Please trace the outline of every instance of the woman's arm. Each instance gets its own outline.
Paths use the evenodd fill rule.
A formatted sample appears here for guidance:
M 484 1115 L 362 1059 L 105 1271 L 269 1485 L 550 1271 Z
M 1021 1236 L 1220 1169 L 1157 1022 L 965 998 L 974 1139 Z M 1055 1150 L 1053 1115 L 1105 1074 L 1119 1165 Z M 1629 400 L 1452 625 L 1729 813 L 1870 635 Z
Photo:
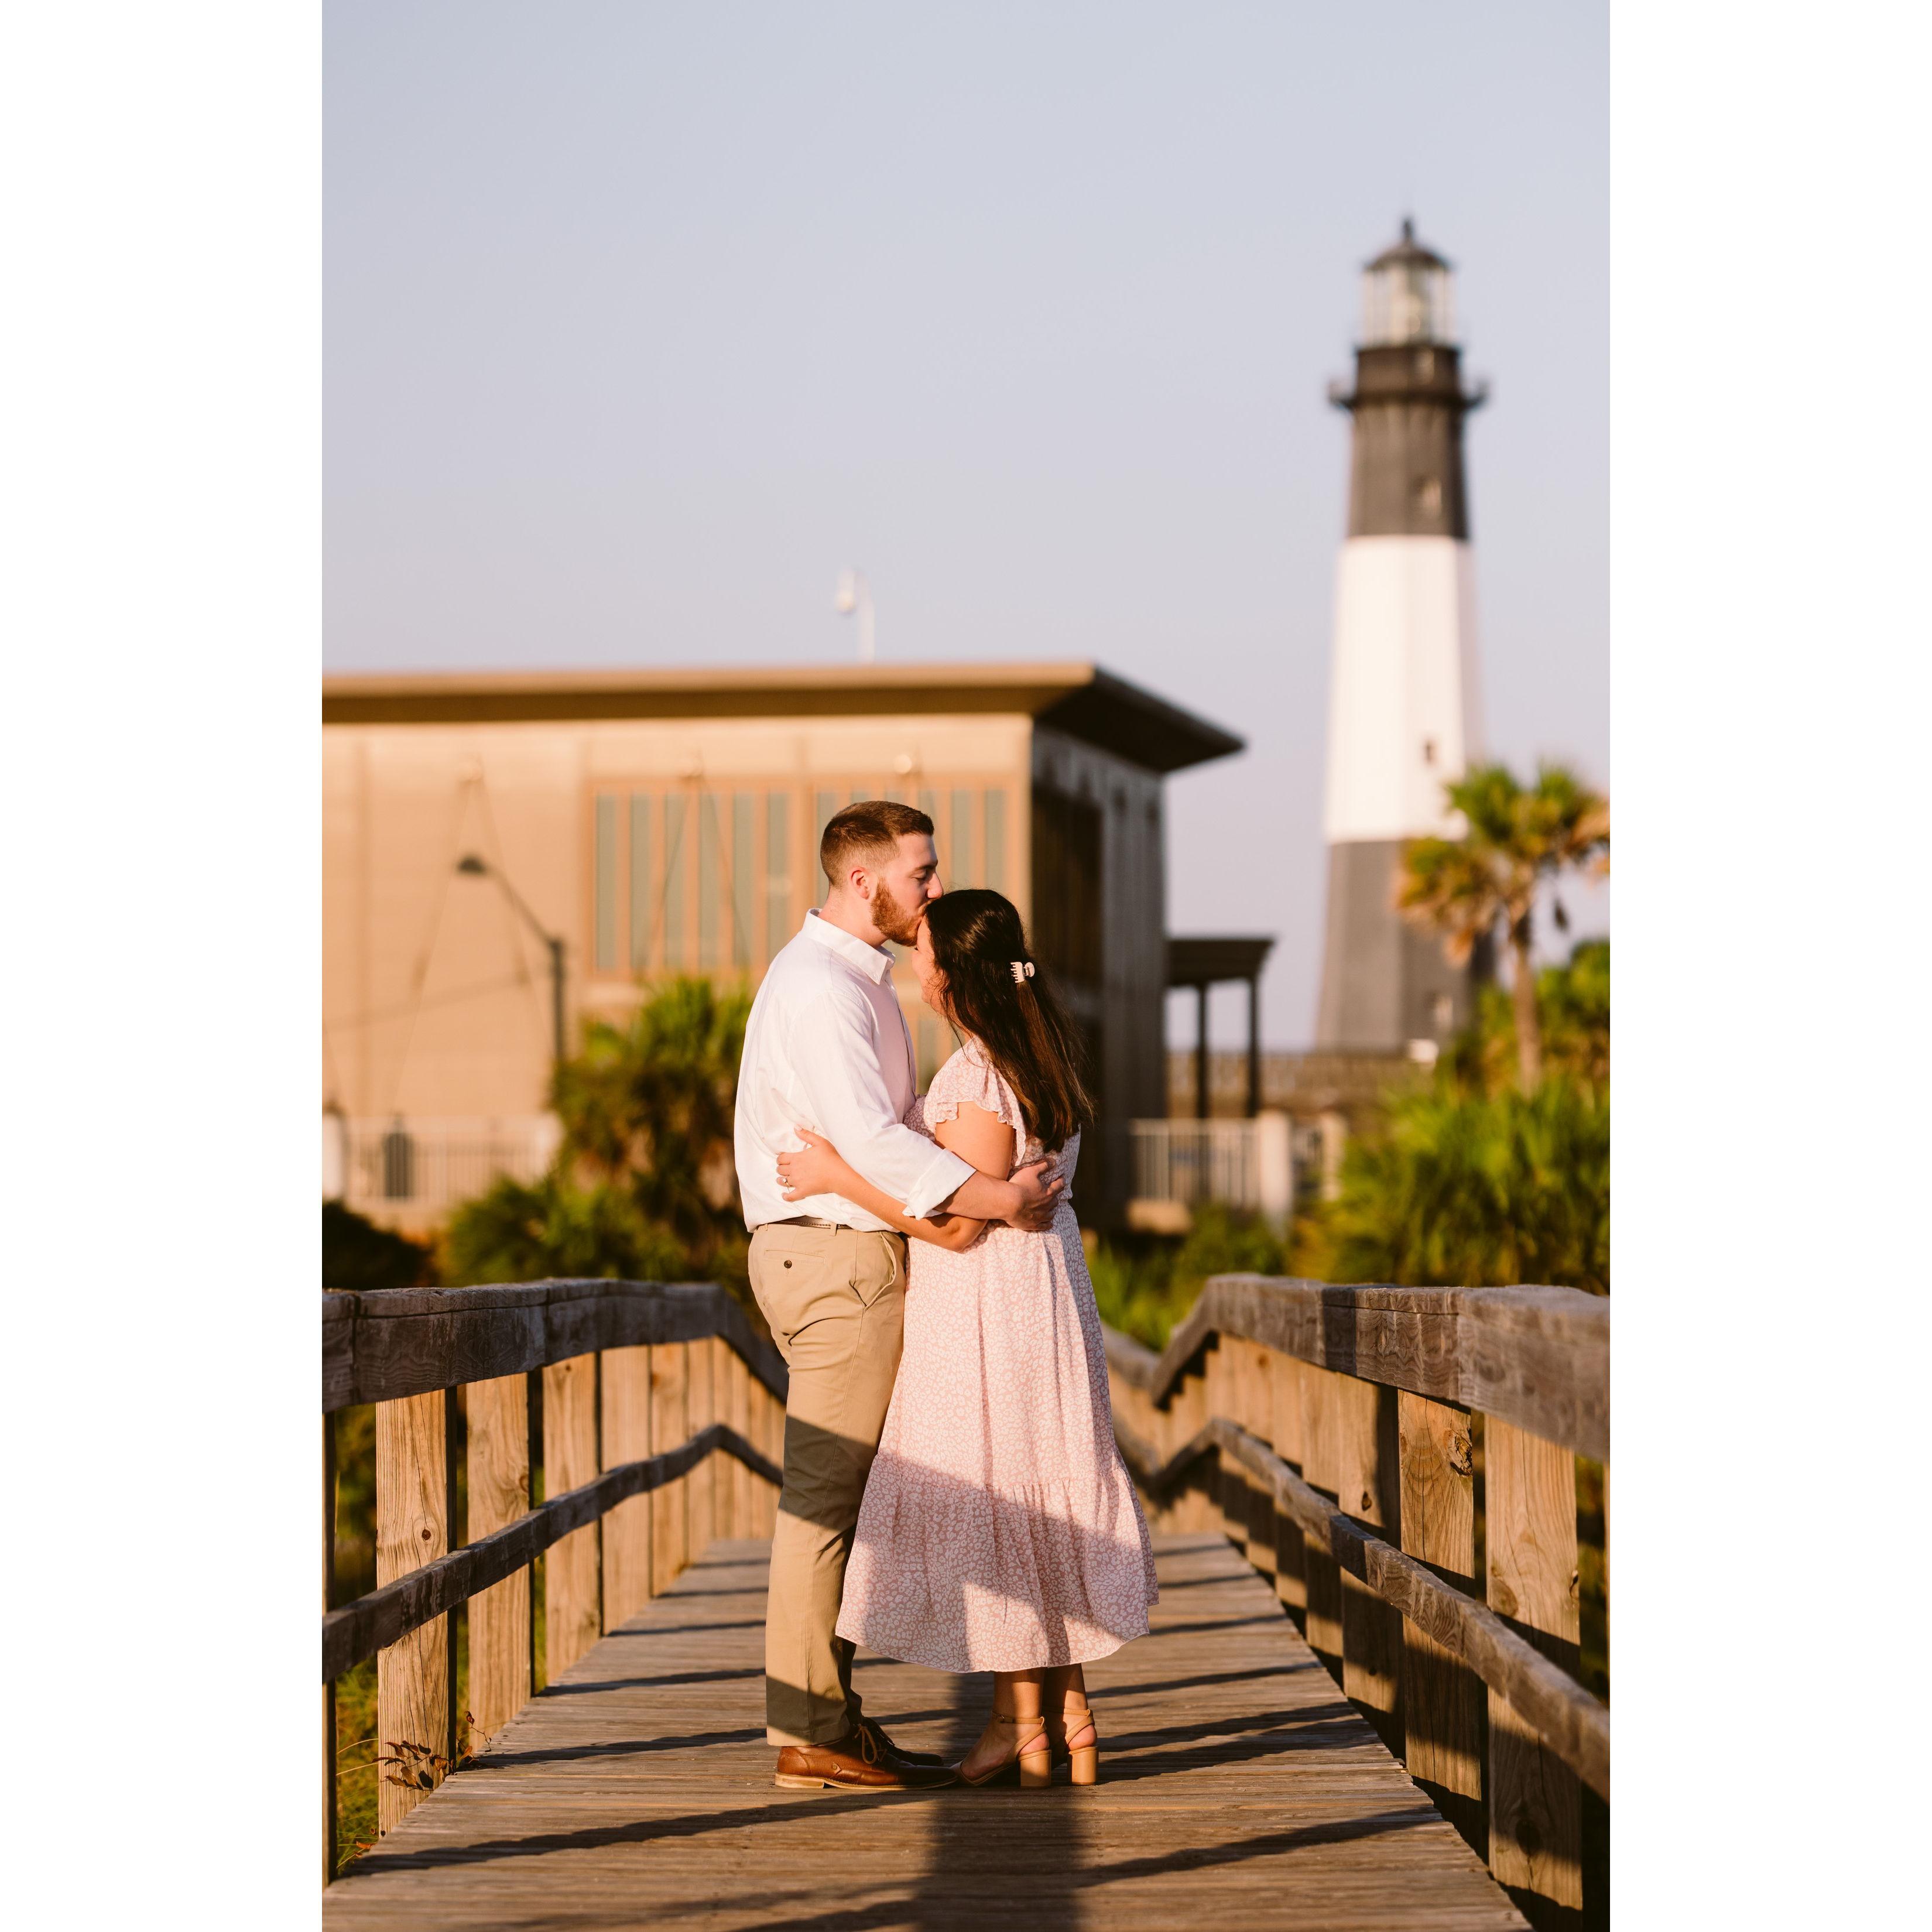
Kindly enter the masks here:
M 880 1219 L 902 1234 L 958 1252 L 972 1244 L 987 1223 L 956 1215 L 923 1219 L 908 1216 L 902 1205 L 856 1173 L 826 1138 L 802 1127 L 796 1130 L 807 1144 L 802 1152 L 781 1154 L 778 1159 L 782 1198 L 791 1202 L 820 1193 L 837 1194 Z
M 1015 1151 L 1014 1132 L 994 1114 L 971 1102 L 959 1102 L 954 1119 L 940 1122 L 934 1131 L 940 1146 L 967 1160 L 981 1174 L 1003 1182 L 1010 1174 Z

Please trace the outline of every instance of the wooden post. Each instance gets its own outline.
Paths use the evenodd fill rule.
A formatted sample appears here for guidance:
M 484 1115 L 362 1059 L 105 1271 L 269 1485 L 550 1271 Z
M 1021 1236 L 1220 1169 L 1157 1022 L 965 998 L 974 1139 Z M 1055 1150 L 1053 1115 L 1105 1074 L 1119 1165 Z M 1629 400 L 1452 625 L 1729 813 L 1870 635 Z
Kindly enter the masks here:
M 1109 1408 L 1117 1427 L 1126 1430 L 1149 1446 L 1150 1452 L 1159 1456 L 1162 1419 L 1144 1393 L 1110 1370 L 1108 1378 Z M 1142 1502 L 1151 1530 L 1166 1527 L 1164 1519 L 1143 1490 Z
M 1392 1543 L 1399 1538 L 1400 1490 L 1398 1469 L 1396 1390 L 1349 1376 L 1339 1376 L 1330 1393 L 1338 1452 L 1337 1497 L 1343 1511 Z M 1345 1691 L 1369 1718 L 1392 1754 L 1403 1752 L 1400 1700 L 1403 1650 L 1401 1615 L 1347 1571 L 1341 1574 Z
M 1268 1349 L 1245 1339 L 1235 1343 L 1238 1412 L 1235 1419 L 1248 1433 L 1264 1442 L 1270 1439 L 1272 1428 L 1272 1396 Z M 1272 1497 L 1257 1480 L 1241 1471 L 1246 1559 L 1274 1588 L 1276 1564 L 1274 1544 L 1274 1511 Z
M 650 1402 L 650 1454 L 661 1454 L 681 1447 L 688 1438 L 686 1355 L 685 1344 L 654 1345 L 648 1352 Z M 682 1478 L 652 1492 L 650 1498 L 652 1593 L 662 1594 L 688 1561 L 687 1498 Z
M 750 1376 L 750 1396 L 754 1420 L 752 1442 L 769 1460 L 782 1462 L 782 1412 L 772 1394 L 754 1375 Z M 760 1538 L 769 1539 L 775 1531 L 776 1492 L 771 1484 L 759 1478 L 753 1481 L 754 1532 Z
M 1168 1411 L 1168 1440 L 1163 1446 L 1164 1460 L 1169 1460 L 1198 1432 L 1208 1419 L 1208 1386 L 1204 1376 L 1198 1372 L 1184 1373 L 1170 1398 Z M 1220 1529 L 1219 1516 L 1213 1501 L 1213 1468 L 1198 1465 L 1174 1504 L 1174 1526 L 1182 1532 L 1199 1532 Z
M 1295 1364 L 1300 1385 L 1304 1478 L 1312 1486 L 1332 1498 L 1338 1497 L 1340 1481 L 1339 1398 L 1334 1390 L 1343 1378 L 1304 1361 Z M 1325 1550 L 1310 1540 L 1304 1544 L 1307 1642 L 1339 1684 L 1344 1682 L 1342 1605 L 1340 1569 Z
M 728 1346 L 726 1351 L 728 1376 L 729 1423 L 740 1437 L 749 1442 L 752 1435 L 748 1371 L 741 1356 Z M 753 1478 L 748 1466 L 735 1456 L 730 1461 L 734 1534 L 740 1538 L 752 1538 L 757 1533 L 752 1504 Z
M 544 1372 L 539 1366 L 526 1371 L 524 1377 L 528 1424 L 526 1457 L 530 1472 L 530 1498 L 532 1508 L 549 1498 L 549 1474 L 544 1467 Z M 548 1684 L 548 1562 L 546 1556 L 538 1559 L 530 1568 L 532 1612 L 530 1663 L 533 1694 Z M 541 1631 L 538 1621 L 539 1606 L 543 1612 Z
M 736 1510 L 736 1487 L 733 1472 L 736 1458 L 722 1450 L 713 1460 L 715 1536 L 720 1540 L 733 1540 L 746 1533 L 740 1526 Z M 712 1336 L 707 1344 L 710 1357 L 712 1412 L 714 1420 L 733 1426 L 731 1402 L 731 1365 L 736 1357 L 722 1336 Z
M 1211 1466 L 1216 1472 L 1212 1492 L 1216 1528 L 1246 1554 L 1245 1478 L 1239 1466 L 1224 1451 L 1216 1451 Z M 1204 1364 L 1207 1416 L 1238 1421 L 1240 1412 L 1238 1387 L 1238 1344 L 1230 1338 L 1221 1338 L 1208 1349 Z
M 324 1886 L 333 1882 L 338 1857 L 338 1735 L 335 1683 L 331 1679 L 322 1686 L 323 1731 L 323 1802 Z M 337 1510 L 337 1474 L 334 1416 L 326 1412 L 322 1418 L 322 1606 L 325 1614 L 334 1607 L 334 1558 Z
M 446 1522 L 448 1544 L 452 1550 L 461 1547 L 468 1534 L 460 1478 L 464 1464 L 466 1424 L 464 1414 L 464 1390 L 459 1384 L 446 1389 L 444 1405 Z M 468 1606 L 466 1602 L 448 1616 L 446 1652 L 446 1706 L 451 1715 L 443 1751 L 453 1766 L 466 1754 L 469 1741 L 459 1698 L 459 1619 L 466 1627 Z
M 1404 1619 L 1402 1687 L 1406 1768 L 1480 1856 L 1488 1856 L 1488 1824 L 1483 1803 L 1481 1766 L 1485 1717 L 1484 1689 L 1480 1679 L 1413 1623 Z M 1477 1596 L 1472 1426 L 1468 1412 L 1404 1391 L 1398 1397 L 1400 1546 L 1467 1595 Z
M 1200 1120 L 1207 1121 L 1211 1113 L 1211 1082 L 1208 1033 L 1209 986 L 1204 982 L 1196 986 L 1196 1116 Z
M 1204 1527 L 1224 1537 L 1228 1533 L 1226 1515 L 1222 1506 L 1226 1462 L 1220 1451 L 1215 1451 L 1202 1463 L 1202 1474 L 1206 1502 Z M 1200 1420 L 1211 1420 L 1222 1407 L 1222 1358 L 1219 1342 L 1211 1342 L 1201 1355 L 1198 1380 L 1200 1391 Z
M 1276 1454 L 1300 1474 L 1304 1466 L 1301 1378 L 1302 1364 L 1290 1356 L 1274 1353 L 1270 1360 L 1271 1423 L 1268 1434 Z M 1304 1533 L 1292 1520 L 1277 1511 L 1275 1526 L 1276 1593 L 1291 1618 L 1305 1634 L 1307 1628 L 1309 1603 Z
M 518 1374 L 469 1384 L 467 1393 L 469 1436 L 467 1452 L 469 1534 L 472 1543 L 509 1525 L 528 1512 L 530 1504 L 527 1378 Z M 469 1603 L 470 1649 L 469 1702 L 476 1726 L 487 1737 L 493 1736 L 520 1711 L 531 1694 L 531 1579 L 528 1568 L 479 1593 Z
M 1574 1458 L 1570 1452 L 1493 1418 L 1485 1418 L 1484 1433 L 1487 1592 L 1490 1605 L 1528 1640 L 1573 1674 L 1577 1668 L 1579 1630 Z M 1580 1785 L 1576 1774 L 1548 1750 L 1499 1693 L 1489 1691 L 1491 1872 L 1533 1918 L 1538 1904 L 1582 1910 Z
M 608 1468 L 652 1455 L 652 1349 L 644 1346 L 633 1346 L 604 1351 L 600 1356 L 600 1468 Z M 615 1630 L 641 1609 L 658 1586 L 652 1552 L 652 1496 L 628 1498 L 606 1514 L 602 1522 L 602 1630 Z
M 716 1485 L 718 1460 L 715 1452 L 692 1472 L 686 1481 L 686 1513 L 692 1561 L 698 1561 L 717 1535 Z M 708 1338 L 687 1344 L 687 1412 L 692 1434 L 700 1433 L 716 1419 L 712 1391 L 712 1355 Z
M 543 1371 L 543 1428 L 545 1494 L 550 1499 L 592 1480 L 598 1472 L 597 1357 L 590 1353 L 545 1366 Z M 550 1684 L 591 1647 L 600 1633 L 599 1526 L 593 1523 L 562 1538 L 546 1552 L 545 1677 Z
M 446 1393 L 440 1390 L 376 1405 L 376 1561 L 379 1588 L 448 1553 Z M 400 1822 L 444 1774 L 429 1759 L 447 1755 L 450 1730 L 448 1618 L 439 1617 L 378 1654 L 377 1736 L 379 1755 L 410 1759 L 405 1766 L 386 1765 L 378 1774 L 378 1827 L 384 1834 Z

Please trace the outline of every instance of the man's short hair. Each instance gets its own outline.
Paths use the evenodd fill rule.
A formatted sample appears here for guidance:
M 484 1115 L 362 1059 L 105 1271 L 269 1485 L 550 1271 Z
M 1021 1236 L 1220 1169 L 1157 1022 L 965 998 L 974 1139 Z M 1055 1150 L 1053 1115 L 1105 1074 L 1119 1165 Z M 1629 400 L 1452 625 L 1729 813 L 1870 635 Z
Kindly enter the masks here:
M 856 860 L 874 865 L 887 863 L 896 851 L 898 838 L 908 834 L 932 835 L 934 824 L 927 814 L 906 805 L 888 800 L 867 800 L 844 807 L 828 821 L 820 840 L 820 862 L 828 881 L 835 887 L 840 884 L 842 872 Z

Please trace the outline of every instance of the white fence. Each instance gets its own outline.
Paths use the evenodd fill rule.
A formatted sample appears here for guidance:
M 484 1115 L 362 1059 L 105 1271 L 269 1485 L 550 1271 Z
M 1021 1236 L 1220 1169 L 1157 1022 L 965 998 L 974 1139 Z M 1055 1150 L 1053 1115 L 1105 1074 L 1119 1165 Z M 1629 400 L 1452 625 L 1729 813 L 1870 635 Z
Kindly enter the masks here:
M 1133 1219 L 1150 1228 L 1184 1226 L 1191 1208 L 1204 1203 L 1218 1203 L 1261 1214 L 1277 1226 L 1286 1224 L 1294 1202 L 1294 1166 L 1288 1115 L 1270 1110 L 1252 1118 L 1197 1120 L 1171 1118 L 1131 1122 Z
M 552 1115 L 362 1119 L 325 1114 L 323 1123 L 323 1190 L 325 1198 L 341 1198 L 352 1208 L 376 1218 L 439 1216 L 458 1202 L 484 1192 L 496 1179 L 506 1175 L 526 1184 L 538 1179 L 554 1157 L 561 1138 L 560 1125 Z

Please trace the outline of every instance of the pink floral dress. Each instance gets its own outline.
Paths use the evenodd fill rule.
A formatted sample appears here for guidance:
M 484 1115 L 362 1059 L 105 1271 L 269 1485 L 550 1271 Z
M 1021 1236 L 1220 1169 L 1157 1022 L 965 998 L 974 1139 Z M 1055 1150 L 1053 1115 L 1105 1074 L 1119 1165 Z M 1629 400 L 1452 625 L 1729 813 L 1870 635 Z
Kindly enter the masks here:
M 1071 1200 L 1064 1197 L 1052 1227 L 1038 1235 L 993 1224 L 963 1253 L 911 1242 L 902 1354 L 896 1388 L 861 1507 L 837 1628 L 839 1635 L 890 1658 L 958 1673 L 1068 1665 L 1104 1657 L 1148 1630 L 1148 1610 L 1158 1599 L 1150 1541 L 1141 1506 L 1114 1441 L 1102 1334 Z M 928 1135 L 968 1102 L 995 1114 L 1015 1130 L 1016 1168 L 1041 1157 L 1040 1144 L 1028 1138 L 1016 1095 L 974 1045 L 948 1060 L 907 1121 Z M 1070 1186 L 1079 1148 L 1077 1134 L 1055 1160 Z

